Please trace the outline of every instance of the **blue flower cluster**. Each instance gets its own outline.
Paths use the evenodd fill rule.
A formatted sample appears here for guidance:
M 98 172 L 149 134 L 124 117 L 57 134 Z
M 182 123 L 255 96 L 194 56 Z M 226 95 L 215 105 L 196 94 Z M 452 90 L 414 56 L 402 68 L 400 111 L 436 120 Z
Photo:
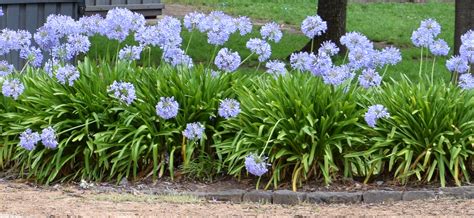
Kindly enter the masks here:
M 234 71 L 240 66 L 241 60 L 241 59 L 238 53 L 231 50 L 227 48 L 222 48 L 218 53 L 214 61 L 215 65 L 219 68 L 218 69 L 229 73 Z
M 162 118 L 166 120 L 166 119 L 170 119 L 176 117 L 178 113 L 179 107 L 179 103 L 173 98 L 175 97 L 161 97 L 159 102 L 157 103 L 156 108 L 156 114 Z
M 73 86 L 74 82 L 80 77 L 80 74 L 78 70 L 73 65 L 67 64 L 66 65 L 58 67 L 56 74 L 56 78 L 60 84 L 64 85 L 68 84 L 69 86 Z
M 315 36 L 319 36 L 326 32 L 327 28 L 327 22 L 322 20 L 321 16 L 315 15 L 317 16 L 309 16 L 305 19 L 303 21 L 301 25 L 301 29 L 304 34 L 311 39 L 315 37 Z
M 470 71 L 470 65 L 474 64 L 474 30 L 470 30 L 461 36 L 461 45 L 459 51 L 459 55 L 452 56 L 446 63 L 446 67 L 452 72 L 454 72 L 462 74 Z M 464 82 L 471 81 L 465 79 L 469 76 L 464 76 Z M 467 86 L 463 85 L 462 88 L 466 89 L 472 86 Z
M 3 60 L 1 61 L 0 62 L 0 76 L 6 76 L 12 73 L 13 73 L 14 69 L 14 66 L 8 63 L 7 61 Z
M 196 122 L 194 123 L 188 123 L 186 126 L 185 130 L 183 131 L 183 135 L 189 140 L 198 140 L 202 138 L 205 128 L 200 122 Z
M 276 77 L 277 76 L 281 75 L 283 76 L 287 74 L 287 70 L 284 62 L 276 60 L 271 60 L 266 63 L 267 72 L 266 70 L 266 72 Z
M 124 82 L 120 81 L 121 82 L 114 81 L 112 85 L 111 84 L 108 90 L 108 91 L 113 93 L 114 97 L 119 100 L 125 103 L 126 105 L 130 105 L 136 98 L 135 92 L 135 88 L 133 84 L 128 82 Z
M 19 146 L 29 151 L 34 150 L 36 147 L 37 143 L 41 141 L 42 143 L 46 148 L 53 149 L 57 148 L 58 144 L 57 138 L 55 130 L 51 127 L 46 127 L 48 128 L 43 129 L 41 135 L 37 132 L 33 132 L 32 130 L 28 128 L 24 132 L 20 134 L 20 141 Z
M 265 158 L 260 157 L 255 154 L 251 154 L 245 157 L 245 167 L 247 171 L 248 172 L 253 175 L 259 177 L 268 172 L 267 165 L 268 165 L 265 160 L 267 159 Z
M 390 115 L 387 110 L 383 105 L 378 104 L 369 107 L 368 110 L 365 115 L 365 120 L 370 127 L 375 128 L 376 124 L 378 119 L 385 118 L 390 118 Z
M 258 58 L 259 62 L 264 62 L 268 60 L 270 58 L 271 54 L 271 46 L 266 41 L 259 39 L 255 38 L 251 38 L 246 44 L 246 47 L 253 53 L 257 54 L 259 56 Z
M 12 79 L 10 80 L 5 80 L 2 86 L 2 93 L 4 96 L 11 97 L 16 100 L 17 100 L 20 95 L 24 92 L 24 85 L 18 80 L 20 79 Z
M 237 100 L 233 99 L 225 98 L 221 103 L 218 110 L 218 114 L 222 117 L 226 119 L 230 118 L 235 117 L 240 113 L 240 104 Z

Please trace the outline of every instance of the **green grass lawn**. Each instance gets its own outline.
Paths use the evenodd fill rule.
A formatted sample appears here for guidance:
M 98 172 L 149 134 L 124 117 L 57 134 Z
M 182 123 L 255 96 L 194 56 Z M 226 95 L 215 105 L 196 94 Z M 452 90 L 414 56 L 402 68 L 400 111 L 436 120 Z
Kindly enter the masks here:
M 453 44 L 454 28 L 454 4 L 433 2 L 424 4 L 402 3 L 372 3 L 368 4 L 358 3 L 349 3 L 347 18 L 347 30 L 360 32 L 366 35 L 372 40 L 381 44 L 392 44 L 402 50 L 403 61 L 394 67 L 390 67 L 387 74 L 395 79 L 400 78 L 400 73 L 407 73 L 411 79 L 417 79 L 419 63 L 420 50 L 413 47 L 410 40 L 411 32 L 418 27 L 421 20 L 428 18 L 435 18 L 442 26 L 442 32 L 440 37 L 444 39 L 451 45 Z M 270 1 L 264 0 L 168 0 L 164 3 L 172 3 L 189 4 L 207 10 L 221 10 L 232 15 L 244 15 L 263 22 L 273 20 L 298 30 L 301 22 L 305 17 L 316 13 L 317 1 L 303 0 L 274 0 Z M 286 32 L 281 42 L 277 44 L 272 44 L 272 59 L 284 59 L 293 52 L 302 48 L 309 40 L 304 35 Z M 195 32 L 188 52 L 193 58 L 195 62 L 207 62 L 214 48 L 207 44 L 206 35 Z M 258 37 L 258 27 L 255 27 L 253 33 L 245 37 L 235 34 L 224 46 L 237 51 L 244 58 L 250 53 L 245 47 L 246 41 L 252 37 Z M 448 79 L 450 75 L 444 66 L 446 58 L 437 59 L 435 67 L 436 74 Z M 183 29 L 183 48 L 187 45 L 191 34 Z M 153 59 L 159 59 L 160 50 L 153 50 L 152 55 Z M 255 57 L 248 65 L 253 68 L 257 63 Z M 431 71 L 431 60 L 427 61 L 426 69 Z M 105 39 L 95 39 L 100 41 Z

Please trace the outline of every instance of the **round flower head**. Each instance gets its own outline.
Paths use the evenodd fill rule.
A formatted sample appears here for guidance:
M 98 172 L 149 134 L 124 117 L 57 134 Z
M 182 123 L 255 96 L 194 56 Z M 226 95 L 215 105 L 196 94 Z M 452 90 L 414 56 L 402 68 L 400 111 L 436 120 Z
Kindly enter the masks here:
M 282 75 L 282 76 L 286 75 L 287 71 L 286 66 L 285 68 L 285 63 L 284 63 L 280 61 L 274 60 L 270 60 L 272 61 L 268 61 L 266 64 L 267 71 L 266 72 L 275 76 L 276 78 L 278 75 Z
M 312 75 L 317 76 L 325 75 L 327 72 L 333 68 L 333 63 L 331 57 L 326 55 L 322 55 L 314 56 L 312 53 L 310 56 L 310 62 L 309 69 L 312 74 Z
M 95 15 L 88 16 L 84 16 L 80 18 L 78 22 L 81 27 L 82 31 L 83 29 L 82 33 L 88 36 L 92 36 L 101 33 L 102 31 L 101 29 L 104 24 L 103 25 L 103 21 L 104 19 L 98 14 L 93 14 Z
M 390 114 L 388 113 L 386 108 L 382 105 L 378 104 L 369 107 L 368 110 L 365 115 L 365 120 L 370 127 L 374 128 L 376 125 L 377 120 L 381 118 L 390 118 Z
M 270 44 L 269 44 L 265 41 L 260 39 L 252 38 L 246 43 L 246 47 L 251 50 L 251 51 L 259 56 L 258 58 L 259 62 L 263 62 L 269 59 L 271 55 L 271 49 Z
M 37 31 L 34 35 L 34 39 L 41 49 L 46 50 L 50 50 L 55 47 L 57 47 L 60 43 L 60 38 L 56 32 L 53 28 L 47 25 L 46 25 L 37 29 Z
M 125 82 L 119 81 L 121 82 L 114 81 L 112 85 L 109 87 L 108 91 L 113 93 L 114 97 L 119 100 L 123 102 L 127 105 L 130 105 L 136 98 L 135 89 L 132 83 Z
M 207 32 L 208 39 L 208 43 L 215 45 L 222 45 L 228 40 L 230 35 L 237 31 L 237 27 L 234 22 L 234 19 L 230 16 L 220 11 L 212 11 L 205 19 L 205 20 L 200 23 L 198 27 L 201 32 Z
M 67 44 L 60 44 L 62 45 L 57 46 L 52 49 L 52 51 L 51 55 L 54 59 L 59 60 L 66 62 L 70 60 L 74 57 L 74 53 L 71 49 Z
M 251 154 L 245 157 L 245 165 L 247 172 L 255 176 L 257 176 L 259 177 L 268 172 L 267 165 L 268 165 L 265 161 L 266 158 L 262 158 L 258 156 L 255 154 Z
M 251 32 L 253 27 L 251 21 L 248 17 L 244 16 L 240 16 L 242 17 L 235 18 L 234 21 L 235 25 L 239 31 L 241 36 L 243 36 Z
M 427 19 L 422 21 L 421 20 L 420 29 L 422 29 L 427 33 L 431 34 L 434 38 L 435 37 L 439 35 L 441 31 L 441 27 L 439 23 L 435 20 L 430 18 L 431 19 Z
M 159 102 L 157 103 L 156 108 L 156 114 L 162 118 L 166 120 L 166 119 L 170 119 L 176 117 L 178 113 L 179 108 L 179 104 L 178 103 L 174 98 L 175 97 L 161 97 Z
M 323 55 L 332 56 L 336 55 L 339 51 L 339 49 L 336 44 L 330 41 L 326 41 L 322 43 L 320 48 L 318 50 L 318 55 Z
M 290 61 L 291 67 L 295 70 L 301 71 L 301 72 L 305 71 L 309 71 L 310 59 L 310 54 L 306 52 L 299 52 L 297 53 L 292 53 L 290 57 Z
M 119 8 L 114 8 L 116 9 L 109 10 L 103 23 L 103 34 L 109 38 L 109 39 L 116 40 L 120 42 L 124 41 L 127 37 L 132 29 L 134 25 L 133 26 L 135 16 L 134 13 L 127 9 Z
M 14 71 L 14 66 L 8 63 L 7 61 L 3 60 L 1 61 L 0 62 L 0 76 L 6 76 L 10 74 Z
M 23 93 L 24 89 L 24 85 L 17 79 L 13 79 L 11 80 L 5 80 L 2 86 L 2 91 L 3 95 L 7 97 L 11 97 L 16 100 L 18 99 L 19 95 L 21 95 Z
M 450 49 L 447 43 L 442 39 L 439 39 L 434 41 L 432 42 L 434 43 L 430 44 L 429 48 L 432 54 L 436 56 L 444 56 L 448 55 Z
M 327 28 L 327 22 L 322 20 L 321 16 L 315 15 L 317 16 L 309 16 L 302 22 L 301 27 L 302 32 L 308 37 L 312 39 L 316 36 L 319 36 L 326 32 Z
M 461 88 L 465 90 L 469 90 L 474 89 L 474 78 L 472 74 L 462 74 L 459 78 L 459 85 Z
M 387 64 L 392 65 L 394 65 L 400 62 L 402 59 L 401 53 L 399 49 L 395 47 L 391 46 L 389 47 L 387 47 L 381 50 L 379 54 L 380 63 L 378 63 L 382 66 Z
M 461 37 L 461 41 L 462 43 L 459 50 L 460 55 L 466 59 L 470 64 L 474 64 L 474 32 L 473 30 L 469 30 L 469 31 L 462 35 Z
M 165 51 L 163 57 L 163 58 L 165 62 L 170 64 L 175 67 L 178 66 L 184 66 L 188 68 L 192 68 L 193 67 L 193 63 L 191 57 L 185 54 L 185 51 L 179 48 L 171 48 L 166 50 Z
M 184 19 L 183 20 L 184 26 L 188 31 L 192 32 L 191 31 L 198 26 L 198 24 L 204 20 L 206 16 L 205 14 L 196 12 L 192 12 L 190 13 L 185 15 Z
M 363 87 L 367 89 L 371 87 L 379 86 L 382 80 L 382 77 L 373 69 L 364 69 L 359 77 L 359 84 Z
M 69 35 L 68 38 L 68 44 L 67 44 L 69 52 L 74 56 L 78 55 L 82 53 L 87 53 L 89 50 L 91 43 L 90 45 L 89 37 L 82 35 L 76 34 L 74 35 Z
M 323 74 L 322 73 L 324 83 L 327 84 L 336 86 L 341 84 L 348 79 L 352 78 L 353 76 L 350 71 L 350 70 L 347 66 L 343 65 L 341 66 L 334 66 L 327 71 Z
M 469 66 L 467 60 L 466 60 L 460 56 L 452 56 L 448 61 L 447 59 L 446 65 L 447 69 L 452 72 L 462 73 L 466 73 L 469 69 Z
M 183 135 L 189 140 L 197 140 L 202 138 L 204 131 L 205 128 L 204 127 L 200 122 L 196 122 L 194 123 L 189 123 L 186 125 L 186 129 L 183 131 Z
M 234 99 L 225 98 L 222 102 L 221 102 L 218 110 L 218 114 L 222 117 L 226 119 L 232 118 L 237 116 L 240 112 L 240 105 L 238 101 Z
M 262 38 L 265 39 L 273 41 L 278 43 L 281 39 L 283 35 L 283 34 L 280 29 L 280 27 L 277 23 L 273 22 L 269 22 L 271 23 L 268 23 L 263 26 L 262 27 L 260 31 Z
M 216 57 L 214 62 L 218 69 L 223 71 L 226 72 L 232 72 L 236 70 L 239 66 L 241 62 L 241 59 L 238 53 L 226 48 L 222 48 L 218 53 Z
M 356 32 L 348 32 L 340 38 L 340 40 L 341 44 L 345 46 L 350 50 L 357 48 L 366 49 L 373 49 L 373 43 L 364 35 L 360 33 Z
M 46 127 L 48 128 L 43 129 L 41 134 L 41 138 L 42 144 L 46 147 L 50 149 L 54 149 L 57 147 L 58 143 L 56 136 L 55 130 L 51 127 Z
M 121 60 L 130 61 L 139 60 L 143 48 L 140 46 L 131 46 L 127 45 L 126 47 L 122 48 L 119 52 L 119 59 Z
M 36 146 L 36 145 L 40 140 L 41 139 L 39 134 L 37 132 L 33 132 L 31 129 L 27 129 L 22 133 L 20 135 L 20 141 L 19 146 L 23 147 L 25 149 L 30 151 L 34 149 Z
M 57 70 L 56 77 L 60 84 L 64 85 L 68 84 L 69 86 L 73 86 L 74 82 L 79 78 L 80 74 L 78 70 L 73 66 L 69 64 L 65 64 L 67 65 L 58 68 Z
M 351 49 L 348 55 L 349 62 L 349 66 L 354 70 L 358 70 L 362 68 L 370 68 L 375 66 L 372 66 L 375 54 L 376 54 L 374 50 L 370 49 L 356 48 L 352 50 Z
M 413 44 L 417 47 L 423 47 L 428 48 L 430 45 L 434 40 L 433 35 L 425 29 L 419 28 L 412 33 L 411 39 Z
M 27 47 L 20 50 L 20 56 L 21 58 L 26 60 L 34 67 L 38 67 L 42 65 L 43 57 L 43 56 L 40 49 L 33 47 Z

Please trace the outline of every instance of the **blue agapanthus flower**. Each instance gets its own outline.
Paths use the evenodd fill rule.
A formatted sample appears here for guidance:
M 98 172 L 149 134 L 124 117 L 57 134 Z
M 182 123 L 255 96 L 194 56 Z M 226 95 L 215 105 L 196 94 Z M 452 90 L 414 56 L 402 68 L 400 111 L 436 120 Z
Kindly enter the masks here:
M 331 41 L 324 41 L 321 45 L 319 49 L 318 50 L 318 55 L 322 55 L 333 56 L 339 53 L 339 49 L 335 43 Z
M 340 38 L 340 40 L 341 44 L 345 46 L 350 50 L 357 48 L 364 49 L 373 49 L 373 43 L 364 35 L 358 32 L 348 32 Z
M 255 176 L 257 176 L 259 177 L 268 172 L 266 160 L 267 158 L 257 156 L 256 154 L 251 154 L 245 157 L 245 165 L 247 172 Z
M 268 23 L 263 26 L 262 27 L 260 31 L 262 38 L 268 40 L 273 41 L 277 43 L 280 41 L 283 35 L 282 30 L 281 32 L 280 27 L 277 23 L 273 22 L 269 22 L 271 23 Z
M 133 84 L 132 83 L 120 81 L 121 82 L 114 81 L 112 85 L 109 86 L 108 91 L 112 93 L 113 93 L 114 97 L 119 100 L 123 102 L 127 105 L 130 105 L 136 98 L 135 88 Z
M 198 27 L 199 23 L 201 23 L 206 17 L 206 15 L 202 13 L 196 12 L 193 12 L 186 14 L 183 20 L 184 27 L 190 31 L 190 32 L 194 29 Z
M 216 57 L 214 62 L 218 69 L 228 73 L 234 71 L 240 66 L 241 60 L 240 56 L 239 56 L 238 52 L 232 52 L 232 50 L 226 48 L 222 48 L 218 53 Z
M 179 109 L 179 103 L 175 100 L 173 96 L 171 97 L 161 97 L 159 102 L 157 103 L 156 108 L 156 114 L 165 120 L 173 118 L 177 116 Z
M 188 68 L 192 68 L 194 66 L 191 57 L 186 54 L 185 55 L 185 51 L 179 48 L 169 48 L 164 51 L 163 58 L 165 62 L 170 64 L 175 67 L 178 66 L 184 66 Z
M 437 37 L 441 32 L 441 27 L 439 23 L 435 20 L 430 18 L 422 21 L 421 20 L 420 29 L 421 29 L 425 32 L 433 36 L 433 37 Z
M 79 19 L 78 23 L 82 29 L 82 33 L 88 36 L 93 36 L 102 32 L 102 27 L 104 24 L 104 18 L 98 14 L 93 14 L 95 15 L 87 16 L 83 16 Z
M 374 62 L 373 62 L 375 54 L 376 54 L 374 50 L 372 49 L 355 48 L 351 50 L 350 51 L 348 55 L 349 63 L 350 67 L 355 70 L 358 70 L 362 68 L 371 68 L 375 66 L 373 66 Z
M 394 65 L 400 62 L 402 59 L 401 53 L 399 49 L 395 47 L 391 46 L 390 46 L 381 50 L 379 54 L 380 62 L 380 64 L 381 66 L 386 65 Z
M 219 116 L 220 116 L 226 119 L 232 118 L 237 116 L 240 112 L 240 104 L 237 100 L 233 99 L 225 98 L 220 104 L 218 111 Z
M 413 44 L 417 47 L 423 47 L 427 48 L 431 45 L 434 40 L 434 38 L 432 34 L 427 30 L 425 29 L 419 28 L 412 33 L 411 39 Z
M 131 46 L 127 45 L 126 47 L 122 48 L 119 52 L 118 56 L 120 60 L 129 61 L 139 60 L 140 58 L 141 53 L 143 49 L 141 46 Z
M 58 67 L 56 74 L 56 78 L 60 84 L 64 85 L 68 84 L 69 86 L 73 86 L 75 81 L 80 77 L 80 73 L 79 72 L 73 65 L 67 64 L 64 66 Z
M 200 122 L 195 122 L 193 123 L 188 123 L 186 126 L 185 130 L 183 131 L 183 135 L 189 140 L 198 140 L 202 138 L 205 128 Z
M 230 35 L 237 31 L 237 27 L 234 22 L 234 19 L 230 16 L 220 11 L 213 11 L 201 22 L 199 23 L 198 28 L 201 32 L 207 32 L 208 39 L 208 43 L 214 45 L 222 45 L 229 39 Z
M 382 78 L 379 74 L 379 73 L 374 70 L 376 69 L 364 69 L 360 75 L 359 76 L 359 85 L 367 89 L 371 87 L 379 86 L 381 84 Z
M 42 65 L 43 57 L 41 50 L 35 47 L 27 47 L 20 50 L 20 57 L 23 59 L 27 60 L 31 65 L 35 67 L 39 67 Z
M 287 70 L 284 63 L 281 61 L 275 60 L 271 60 L 266 63 L 267 73 L 271 74 L 276 77 L 280 75 L 284 76 L 285 75 L 287 74 Z
M 447 43 L 442 39 L 439 39 L 434 41 L 432 42 L 434 43 L 430 44 L 429 48 L 432 54 L 436 56 L 444 56 L 448 55 L 450 49 Z
M 248 33 L 252 32 L 252 30 L 253 26 L 251 21 L 248 17 L 244 16 L 241 16 L 237 18 L 234 18 L 234 23 L 237 28 L 239 31 L 241 36 L 247 35 Z
M 10 74 L 14 71 L 14 66 L 8 63 L 7 61 L 3 60 L 1 61 L 0 62 L 0 76 L 6 76 Z
M 74 57 L 74 52 L 70 47 L 68 44 L 61 44 L 51 49 L 51 55 L 54 59 L 59 60 L 65 62 L 67 62 L 73 59 Z
M 19 146 L 23 147 L 25 149 L 30 151 L 34 149 L 36 146 L 36 145 L 40 140 L 41 139 L 39 133 L 35 132 L 34 133 L 31 129 L 27 129 L 22 133 L 20 135 L 20 141 Z
M 448 61 L 447 59 L 446 65 L 447 69 L 452 72 L 462 73 L 466 73 L 469 69 L 469 65 L 467 60 L 458 55 L 454 56 L 452 56 Z
M 314 54 L 310 54 L 309 57 L 310 62 L 309 60 L 308 70 L 315 76 L 320 76 L 324 75 L 330 70 L 333 68 L 333 63 L 331 57 L 325 54 L 316 56 Z
M 374 128 L 376 125 L 378 119 L 385 118 L 390 118 L 390 115 L 387 110 L 383 105 L 378 104 L 369 107 L 368 110 L 365 115 L 365 120 L 370 127 Z
M 465 58 L 470 64 L 474 64 L 474 30 L 470 30 L 461 36 L 461 43 L 462 43 L 459 50 L 461 57 Z
M 322 73 L 323 80 L 325 84 L 332 85 L 336 86 L 341 84 L 347 80 L 352 79 L 354 75 L 350 70 L 350 68 L 345 65 L 340 65 L 342 66 L 334 66 L 328 70 L 328 71 L 323 74 Z
M 73 56 L 76 56 L 80 54 L 87 53 L 89 50 L 91 44 L 89 40 L 89 37 L 83 35 L 77 34 L 73 34 L 75 35 L 69 35 L 68 38 L 67 42 L 68 50 Z
M 474 89 L 474 76 L 471 74 L 469 74 L 465 73 L 467 74 L 463 74 L 459 77 L 459 81 L 458 85 L 463 89 L 466 90 L 470 90 Z
M 309 71 L 310 54 L 306 52 L 295 52 L 297 53 L 292 53 L 290 57 L 290 61 L 291 67 L 295 70 L 303 72 L 305 71 Z
M 37 31 L 34 35 L 34 39 L 41 49 L 48 51 L 55 47 L 57 47 L 60 43 L 60 38 L 55 29 L 47 25 L 46 25 L 37 29 Z
M 327 22 L 322 20 L 321 16 L 315 15 L 317 16 L 309 16 L 305 19 L 303 21 L 301 25 L 301 29 L 304 34 L 311 39 L 315 37 L 315 36 L 319 36 L 326 32 L 327 28 Z
M 259 62 L 264 62 L 270 58 L 271 54 L 271 45 L 264 40 L 253 38 L 246 43 L 246 47 L 253 53 L 257 54 Z
M 137 17 L 133 12 L 127 9 L 119 8 L 114 8 L 116 9 L 109 10 L 103 23 L 103 29 L 102 33 L 110 39 L 114 40 L 118 40 L 120 42 L 124 41 L 133 29 L 136 28 L 137 30 L 145 24 L 135 26 L 134 23 L 137 23 Z M 138 22 L 140 24 L 142 22 Z M 143 20 L 144 22 L 144 17 Z
M 19 96 L 23 93 L 24 89 L 24 85 L 17 79 L 8 79 L 10 80 L 5 80 L 2 86 L 2 94 L 7 97 L 12 97 L 13 99 L 17 100 Z
M 43 129 L 41 135 L 40 134 L 42 144 L 46 147 L 50 149 L 54 149 L 57 147 L 58 143 L 55 130 L 51 127 L 46 127 L 48 128 Z

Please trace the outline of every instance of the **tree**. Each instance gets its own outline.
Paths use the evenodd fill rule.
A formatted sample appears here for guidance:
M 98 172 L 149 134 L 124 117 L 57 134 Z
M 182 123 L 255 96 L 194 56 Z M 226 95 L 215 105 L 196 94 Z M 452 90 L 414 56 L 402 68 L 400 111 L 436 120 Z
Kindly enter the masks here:
M 460 37 L 469 30 L 474 28 L 474 2 L 471 0 L 456 0 L 455 3 L 455 37 L 454 50 L 456 54 L 458 54 L 461 43 Z
M 323 20 L 327 22 L 328 29 L 325 34 L 314 38 L 314 50 L 317 50 L 322 42 L 329 40 L 334 42 L 344 51 L 344 47 L 341 46 L 339 40 L 340 37 L 345 34 L 346 30 L 347 0 L 318 0 L 318 6 L 317 13 Z M 310 52 L 311 48 L 311 41 L 301 50 Z

